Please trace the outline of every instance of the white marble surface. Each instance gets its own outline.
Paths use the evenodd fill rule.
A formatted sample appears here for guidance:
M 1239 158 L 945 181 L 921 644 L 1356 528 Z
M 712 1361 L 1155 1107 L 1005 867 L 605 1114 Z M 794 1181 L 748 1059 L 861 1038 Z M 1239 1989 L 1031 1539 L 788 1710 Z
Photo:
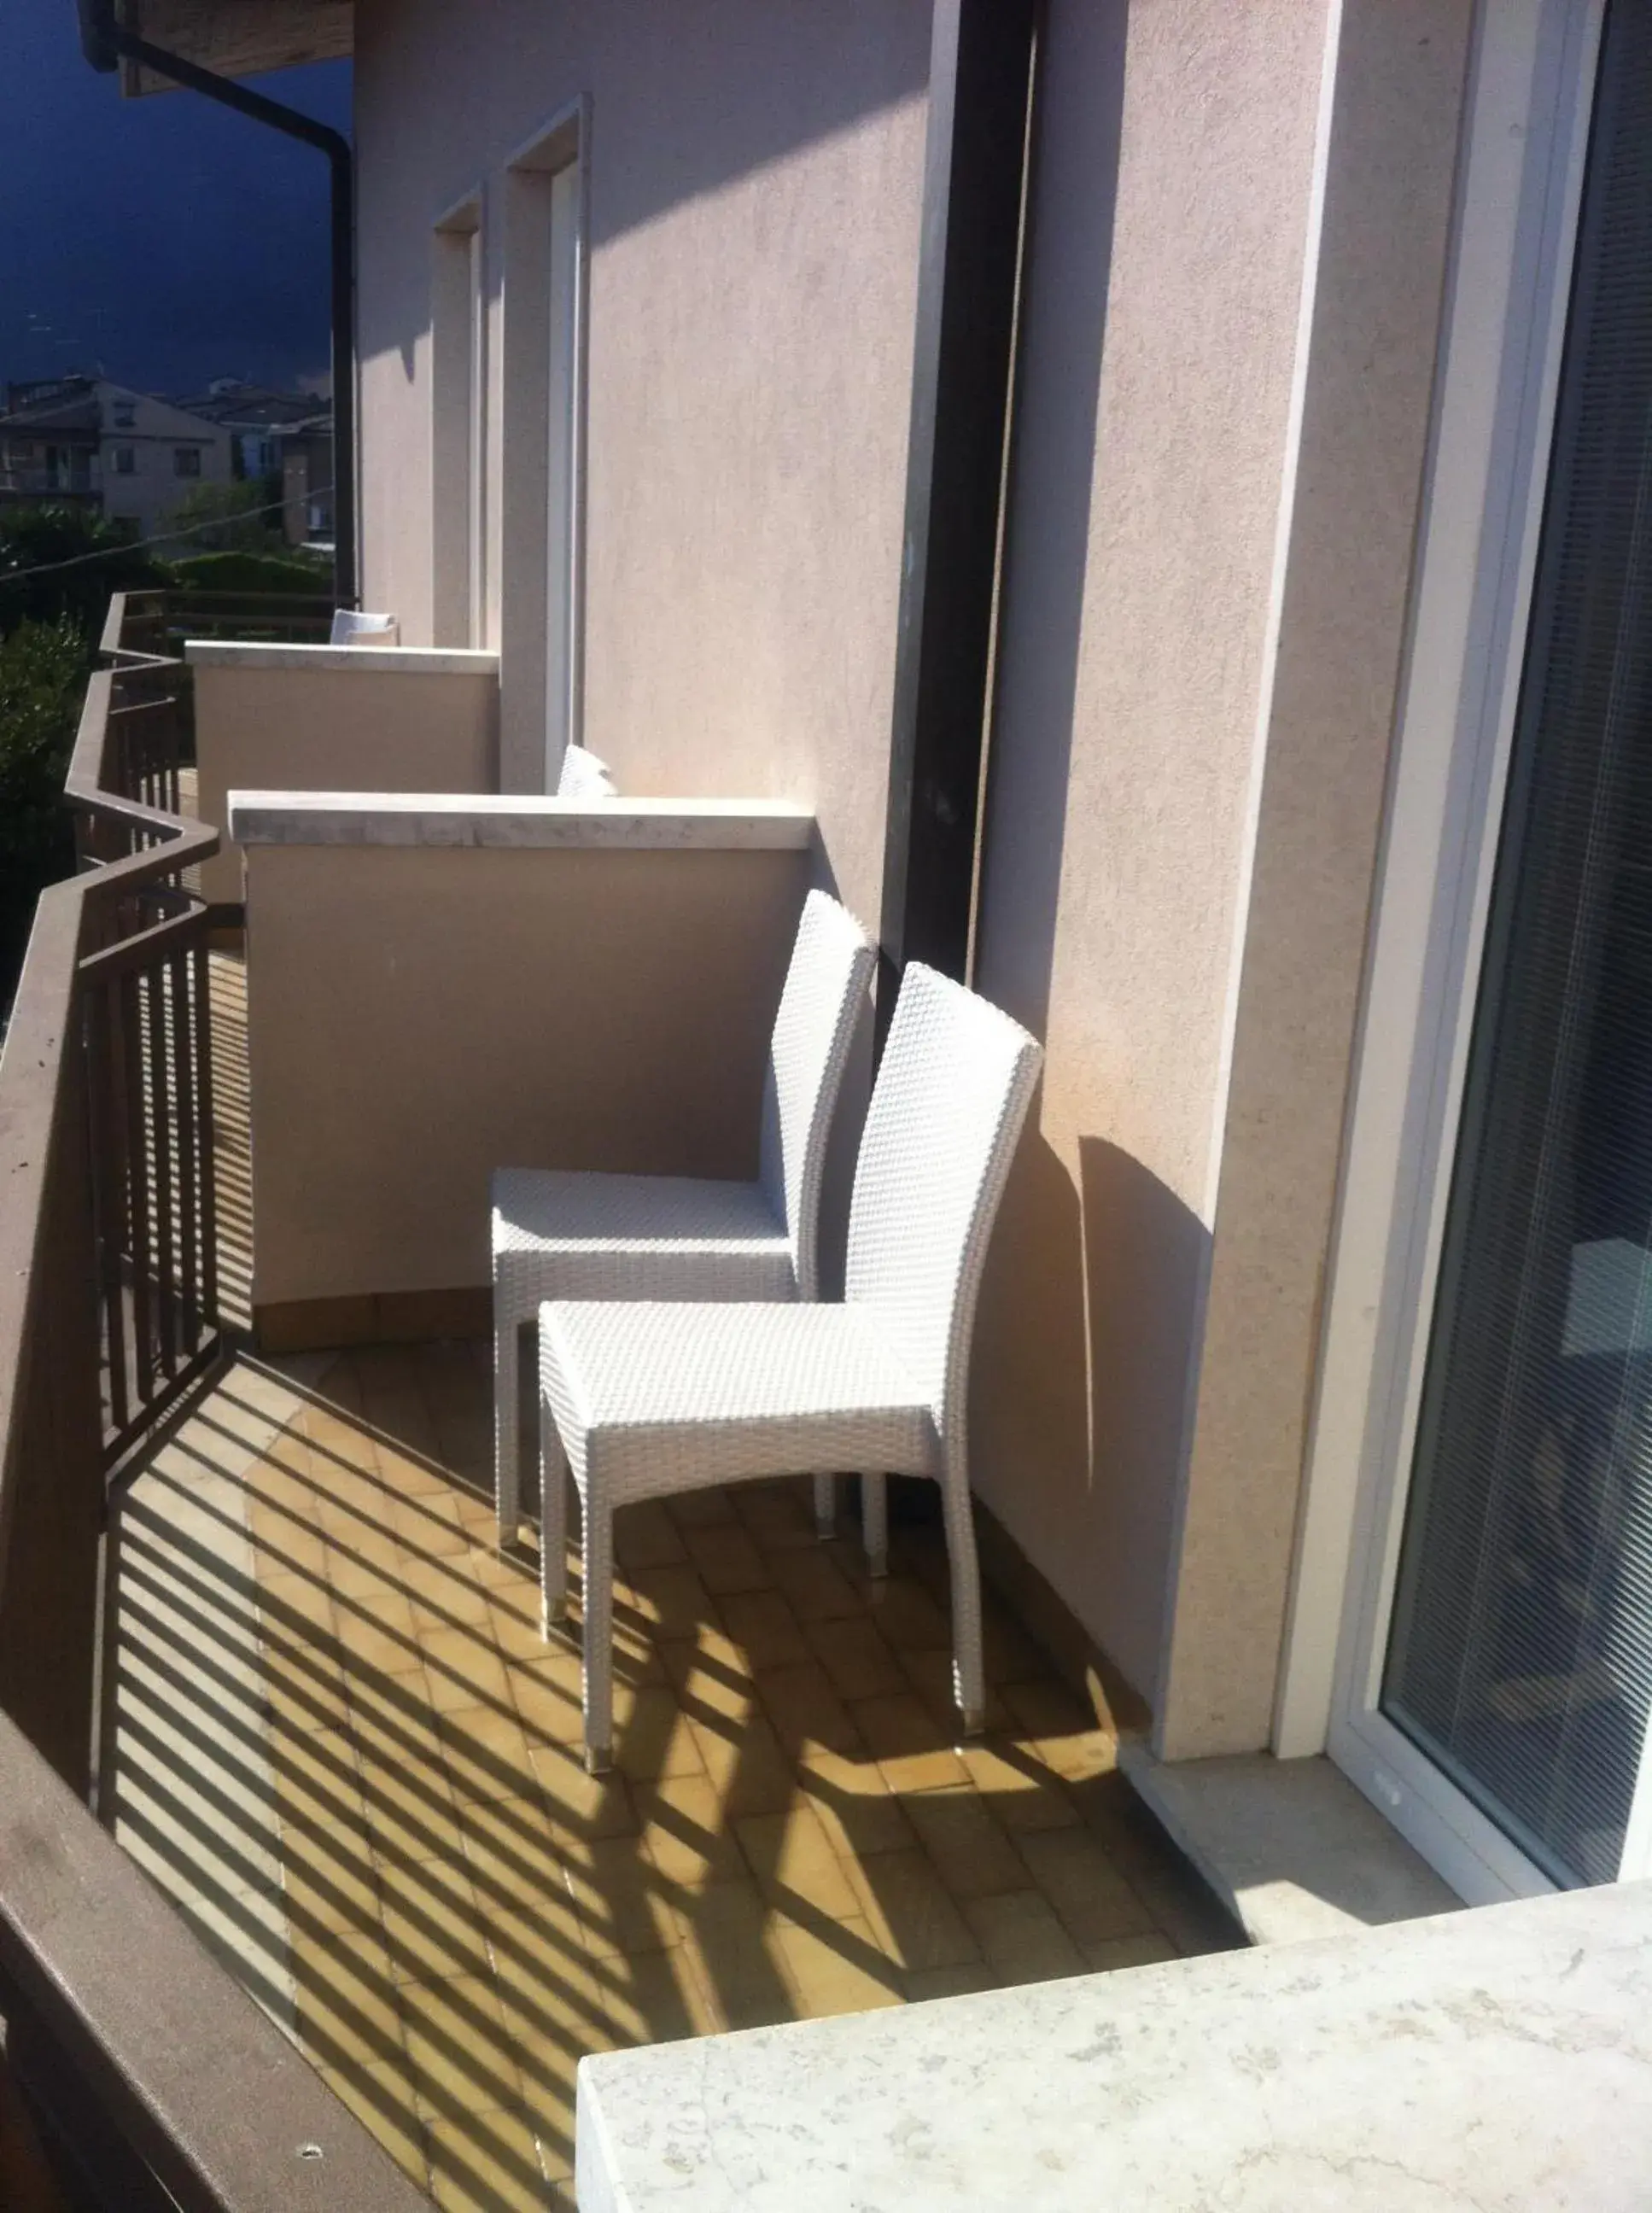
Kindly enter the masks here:
M 813 812 L 786 802 L 760 800 L 657 799 L 582 800 L 522 795 L 461 795 L 235 790 L 228 796 L 229 835 L 242 845 L 359 845 L 619 850 L 806 850 L 814 832 Z
M 1326 2208 L 1357 2213 L 1444 2213 L 1445 2209 L 1622 2213 L 1652 2204 L 1652 1883 L 1484 1908 L 1325 1942 L 1234 1953 L 854 2016 L 587 2058 L 578 2070 L 577 2179 L 580 2213 L 1131 2213 L 1194 2208 L 1252 2213 Z
M 338 646 L 322 644 L 186 640 L 183 651 L 186 663 L 198 668 L 357 674 L 372 672 L 426 674 L 497 674 L 498 655 L 494 652 L 454 649 L 428 649 L 382 645 Z
M 1456 1895 L 1345 1777 L 1324 1757 L 1281 1762 L 1267 1753 L 1170 1763 L 1157 1762 L 1140 1743 L 1125 1743 L 1119 1756 L 1133 1787 L 1257 1944 L 1296 1942 L 1461 1909 Z

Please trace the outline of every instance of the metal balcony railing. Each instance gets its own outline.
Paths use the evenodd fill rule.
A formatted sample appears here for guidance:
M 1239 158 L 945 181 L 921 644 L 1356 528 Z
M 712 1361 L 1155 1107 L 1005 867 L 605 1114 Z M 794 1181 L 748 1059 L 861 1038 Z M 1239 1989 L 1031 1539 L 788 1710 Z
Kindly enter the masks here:
M 218 1354 L 204 910 L 186 873 L 216 849 L 217 837 L 179 810 L 188 724 L 182 666 L 154 649 L 186 611 L 148 605 L 127 635 L 127 608 L 117 600 L 103 643 L 115 665 L 92 678 L 67 783 L 85 866 L 41 896 L 0 1064 L 0 2008 L 6 2066 L 70 2204 L 136 2213 L 301 2213 L 308 2207 L 403 2213 L 424 2202 L 139 1874 L 89 1811 L 103 1533 L 109 1483 Z

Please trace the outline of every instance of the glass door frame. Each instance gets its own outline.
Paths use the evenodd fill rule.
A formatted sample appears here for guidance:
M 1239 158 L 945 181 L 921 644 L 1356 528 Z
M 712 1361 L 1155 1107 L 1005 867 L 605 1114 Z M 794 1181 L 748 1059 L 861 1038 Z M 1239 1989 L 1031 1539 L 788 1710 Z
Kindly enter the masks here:
M 1551 1890 L 1553 1883 L 1378 1707 L 1529 612 L 1605 0 L 1489 0 L 1477 27 L 1426 502 L 1306 1492 L 1274 1740 L 1281 1757 L 1325 1751 L 1465 1899 L 1473 1905 Z

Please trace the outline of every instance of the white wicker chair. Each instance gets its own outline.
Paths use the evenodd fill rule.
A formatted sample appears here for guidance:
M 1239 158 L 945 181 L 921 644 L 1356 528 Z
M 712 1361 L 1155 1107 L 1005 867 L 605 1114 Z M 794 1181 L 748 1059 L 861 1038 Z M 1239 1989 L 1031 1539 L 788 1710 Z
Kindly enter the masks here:
M 397 645 L 399 637 L 399 621 L 394 614 L 363 612 L 343 608 L 334 610 L 329 643 L 343 646 Z
M 864 1128 L 851 1206 L 845 1302 L 803 1306 L 547 1302 L 540 1310 L 543 1573 L 546 1630 L 564 1611 L 566 1473 L 571 1467 L 583 1518 L 583 1697 L 587 1765 L 600 1773 L 612 1762 L 613 1515 L 625 1503 L 756 1478 L 845 1467 L 863 1471 L 863 1522 L 874 1574 L 887 1568 L 887 1472 L 930 1476 L 942 1483 L 951 1570 L 956 1694 L 966 1734 L 980 1729 L 984 1707 L 979 1588 L 966 1466 L 966 1394 L 970 1340 L 987 1243 L 1042 1056 L 1037 1043 L 999 1009 L 916 962 L 908 966 Z
M 806 898 L 771 1039 L 763 1102 L 759 1180 L 754 1183 L 504 1168 L 493 1174 L 491 1234 L 495 1369 L 496 1499 L 501 1545 L 513 1540 L 520 1521 L 518 1416 L 519 1332 L 546 1299 L 811 1301 L 818 1295 L 817 1240 L 821 1180 L 830 1128 L 856 1021 L 870 981 L 875 952 L 858 923 L 834 899 L 814 891 Z M 822 1477 L 816 1504 L 824 1519 L 830 1513 L 830 1478 Z
M 567 745 L 558 775 L 557 796 L 589 800 L 618 796 L 618 789 L 608 766 L 595 755 L 578 745 Z

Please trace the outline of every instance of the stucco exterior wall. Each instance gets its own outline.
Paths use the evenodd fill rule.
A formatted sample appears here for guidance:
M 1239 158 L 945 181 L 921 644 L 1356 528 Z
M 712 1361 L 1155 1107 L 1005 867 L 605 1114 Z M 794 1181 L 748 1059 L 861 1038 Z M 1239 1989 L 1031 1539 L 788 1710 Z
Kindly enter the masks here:
M 1256 1749 L 1270 1742 L 1316 1369 L 1346 1106 L 1422 507 L 1473 15 L 1471 0 L 1345 0 L 1327 141 L 1321 236 L 1242 956 L 1237 984 L 1208 1308 L 1156 1722 L 1159 1750 L 1178 1759 Z
M 1032 255 L 978 946 L 977 983 L 1046 1039 L 1045 1081 L 1006 1200 L 984 1298 L 976 1374 L 974 1477 L 983 1497 L 1134 1685 L 1150 1697 L 1157 1675 L 1185 1410 L 1210 1239 L 1229 976 L 1249 834 L 1258 704 L 1265 672 L 1327 15 L 1325 0 L 1189 0 L 1144 7 L 1053 0 L 1033 192 Z
M 431 625 L 430 323 L 433 224 L 480 185 L 488 291 L 487 565 L 492 643 L 497 640 L 502 491 L 510 433 L 502 420 L 503 332 L 511 308 L 502 188 L 507 160 L 576 95 L 590 100 L 585 740 L 632 794 L 778 796 L 814 807 L 821 825 L 823 873 L 869 922 L 876 922 L 897 606 L 930 32 L 928 0 L 774 9 L 758 0 L 706 0 L 666 27 L 645 0 L 561 10 L 513 0 L 490 7 L 485 33 L 442 0 L 361 0 L 356 12 L 365 599 L 399 613 L 408 642 L 427 641 Z
M 482 793 L 497 790 L 497 679 L 491 666 L 461 673 L 427 670 L 405 674 L 354 665 L 343 648 L 308 667 L 198 667 L 193 680 L 199 818 L 223 831 L 229 790 L 251 789 Z M 235 904 L 244 897 L 241 849 L 227 838 L 201 870 L 202 893 L 213 903 Z
M 764 1056 L 807 881 L 808 855 L 796 850 L 613 851 L 278 844 L 249 850 L 248 990 L 255 1307 L 487 1284 L 489 1175 L 500 1164 L 719 1176 L 755 1175 Z

